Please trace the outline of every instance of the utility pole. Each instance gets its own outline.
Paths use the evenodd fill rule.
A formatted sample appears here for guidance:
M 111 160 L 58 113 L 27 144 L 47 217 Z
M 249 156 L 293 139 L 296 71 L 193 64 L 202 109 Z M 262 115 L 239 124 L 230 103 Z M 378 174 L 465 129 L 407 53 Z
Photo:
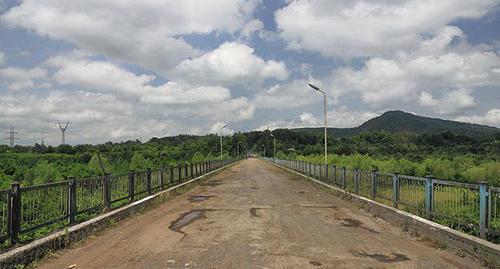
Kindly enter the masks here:
M 56 123 L 56 125 L 57 123 L 62 133 L 62 136 L 61 145 L 65 145 L 66 144 L 65 141 L 65 133 L 69 124 L 71 124 L 68 120 L 65 124 L 61 124 L 58 120 Z
M 310 83 L 308 85 L 313 89 L 323 94 L 323 103 L 324 101 L 323 108 L 323 112 L 324 132 L 324 161 L 326 169 L 328 169 L 327 150 L 327 110 L 326 93 L 323 91 L 318 87 Z
M 10 127 L 10 131 L 6 133 L 10 136 L 7 138 L 4 138 L 7 140 L 8 138 L 9 142 L 10 147 L 14 147 L 15 145 L 15 140 L 16 140 L 20 139 L 15 136 L 18 134 L 18 133 L 14 131 L 14 127 L 12 126 Z

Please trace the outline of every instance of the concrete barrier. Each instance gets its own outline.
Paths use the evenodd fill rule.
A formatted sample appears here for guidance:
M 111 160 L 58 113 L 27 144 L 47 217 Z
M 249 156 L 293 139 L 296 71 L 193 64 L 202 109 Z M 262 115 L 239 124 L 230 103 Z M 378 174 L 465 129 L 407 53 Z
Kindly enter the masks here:
M 428 238 L 447 248 L 454 250 L 460 253 L 465 253 L 479 260 L 491 268 L 500 268 L 500 245 L 495 244 L 471 235 L 466 234 L 443 225 L 428 220 L 410 213 L 391 207 L 322 182 L 316 179 L 271 162 L 269 163 L 305 178 L 315 183 L 332 190 L 335 194 L 343 199 L 350 200 L 361 208 L 374 215 L 383 219 L 389 223 L 399 226 L 406 232 L 425 238 Z
M 0 254 L 0 269 L 17 268 L 20 266 L 29 264 L 41 258 L 54 251 L 68 246 L 75 242 L 79 241 L 106 228 L 120 220 L 127 218 L 150 207 L 161 203 L 167 200 L 174 195 L 178 189 L 192 184 L 202 179 L 213 175 L 237 163 L 237 161 L 195 178 L 160 192 L 114 210 L 105 213 L 87 221 L 69 227 L 64 230 L 56 232 L 45 237 L 34 241 L 25 245 L 18 247 L 4 253 Z

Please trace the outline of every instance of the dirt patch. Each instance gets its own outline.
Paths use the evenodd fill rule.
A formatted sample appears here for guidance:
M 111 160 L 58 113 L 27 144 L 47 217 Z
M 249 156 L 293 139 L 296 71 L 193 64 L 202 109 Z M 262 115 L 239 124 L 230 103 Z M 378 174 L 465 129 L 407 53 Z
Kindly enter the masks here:
M 256 190 L 261 188 L 254 186 L 251 187 L 251 188 Z
M 314 266 L 320 266 L 323 264 L 321 262 L 315 261 L 309 261 L 309 265 L 310 264 Z
M 325 208 L 338 209 L 338 207 L 334 205 L 302 205 L 299 207 L 310 208 Z
M 258 213 L 257 215 L 257 210 L 260 208 L 251 208 L 250 211 L 251 216 L 254 217 L 259 217 Z
M 168 228 L 174 231 L 182 234 L 185 236 L 187 235 L 182 229 L 188 225 L 200 219 L 206 219 L 205 212 L 209 211 L 213 211 L 209 209 L 196 209 L 187 212 L 183 214 L 178 218 L 172 222 Z
M 357 228 L 363 229 L 372 233 L 380 234 L 378 233 L 381 233 L 377 231 L 367 227 L 364 227 L 362 222 L 358 220 L 350 218 L 337 218 L 337 220 L 341 220 L 342 222 L 340 225 L 344 227 L 348 227 Z
M 411 260 L 405 255 L 400 253 L 391 253 L 391 256 L 386 255 L 382 254 L 369 254 L 363 251 L 353 251 L 352 254 L 356 257 L 367 257 L 378 261 L 384 263 L 393 263 L 407 261 Z
M 199 185 L 204 186 L 208 186 L 212 187 L 220 185 L 224 184 L 223 183 L 221 180 L 215 179 L 214 180 L 210 180 L 202 183 Z
M 188 200 L 193 203 L 198 202 L 204 201 L 213 197 L 215 196 L 199 195 L 193 195 L 195 196 L 191 196 Z

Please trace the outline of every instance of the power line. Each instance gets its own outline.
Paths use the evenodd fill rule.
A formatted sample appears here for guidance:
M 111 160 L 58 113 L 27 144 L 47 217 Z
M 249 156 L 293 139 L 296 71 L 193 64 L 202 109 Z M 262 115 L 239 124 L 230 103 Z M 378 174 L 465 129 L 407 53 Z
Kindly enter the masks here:
M 62 133 L 61 145 L 65 145 L 66 144 L 65 141 L 65 133 L 67 129 L 69 124 L 71 124 L 68 120 L 65 124 L 61 124 L 58 120 L 56 123 L 56 125 L 57 123 Z
M 6 133 L 10 136 L 6 138 L 5 137 L 6 141 L 8 138 L 10 147 L 14 147 L 15 145 L 15 140 L 18 140 L 19 138 L 15 136 L 19 133 L 14 131 L 14 127 L 12 125 L 10 128 L 10 131 Z

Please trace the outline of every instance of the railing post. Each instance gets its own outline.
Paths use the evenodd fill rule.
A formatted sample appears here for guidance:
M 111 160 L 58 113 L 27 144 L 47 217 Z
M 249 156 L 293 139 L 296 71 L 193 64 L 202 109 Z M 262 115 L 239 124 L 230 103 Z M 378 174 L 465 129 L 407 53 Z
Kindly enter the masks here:
M 393 175 L 393 188 L 392 193 L 393 207 L 397 208 L 398 206 L 400 192 L 399 183 L 399 176 L 397 173 Z
M 329 181 L 328 166 L 328 164 L 325 164 L 325 182 L 328 183 Z
M 182 176 L 182 167 L 179 163 L 178 165 L 178 183 L 180 183 L 182 179 L 181 174 Z
M 488 219 L 488 214 L 489 208 L 488 210 L 489 200 L 489 187 L 487 182 L 480 182 L 479 184 L 480 190 L 479 188 L 480 194 L 480 212 L 479 216 L 480 236 L 481 238 L 486 239 L 487 235 L 487 231 L 489 226 Z
M 194 178 L 193 169 L 193 163 L 190 163 L 190 178 Z
M 312 163 L 310 162 L 308 162 L 309 166 L 309 176 L 312 177 Z
M 319 168 L 318 179 L 321 180 L 322 180 L 322 175 L 323 177 L 322 172 L 322 164 L 319 164 Z
M 135 190 L 134 189 L 135 171 L 133 170 L 131 170 L 129 171 L 128 184 L 129 200 L 132 201 L 134 201 Z
M 111 198 L 110 179 L 110 173 L 106 173 L 103 179 L 103 198 L 104 206 L 105 210 L 109 211 L 111 208 Z
M 336 181 L 335 173 L 336 171 L 336 165 L 334 164 L 332 164 L 332 185 L 335 185 Z
M 360 169 L 356 168 L 354 171 L 354 193 L 357 194 L 359 193 L 360 175 Z
M 376 181 L 377 183 L 377 172 L 376 170 L 372 170 L 371 175 L 371 189 L 370 196 L 371 194 L 371 199 L 374 200 L 376 199 L 377 186 Z
M 174 173 L 174 167 L 170 165 L 169 165 L 170 181 L 170 186 L 173 186 L 175 184 Z
M 186 164 L 184 164 L 184 179 L 188 178 L 188 165 Z
M 165 169 L 163 165 L 160 169 L 160 189 L 163 190 L 164 188 L 164 177 Z
M 68 219 L 71 225 L 75 222 L 76 216 L 77 207 L 76 204 L 76 183 L 75 178 L 71 177 L 70 177 L 68 181 Z
M 342 167 L 341 170 L 341 176 L 342 174 L 341 181 L 341 188 L 344 189 L 346 188 L 346 167 Z
M 433 189 L 434 191 L 433 185 L 434 185 L 432 176 L 428 175 L 425 179 L 426 179 L 425 190 L 425 206 L 426 210 L 427 218 L 431 220 L 433 215 L 433 201 L 434 197 Z
M 148 195 L 151 195 L 152 193 L 151 183 L 151 179 L 152 173 L 151 168 L 147 168 L 146 175 L 147 175 L 146 182 L 146 187 Z
M 18 243 L 18 239 L 21 228 L 21 199 L 20 182 L 15 182 L 11 184 L 11 190 L 10 194 L 11 198 L 10 208 L 9 221 L 9 228 L 12 246 Z

